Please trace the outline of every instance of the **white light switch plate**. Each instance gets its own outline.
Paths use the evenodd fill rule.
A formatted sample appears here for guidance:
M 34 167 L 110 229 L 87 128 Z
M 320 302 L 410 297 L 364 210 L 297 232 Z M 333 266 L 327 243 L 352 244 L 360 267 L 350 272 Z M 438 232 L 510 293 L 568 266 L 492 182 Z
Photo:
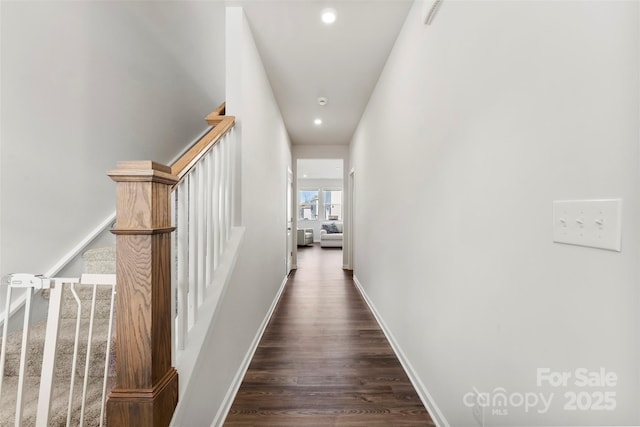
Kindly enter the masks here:
M 553 201 L 553 242 L 563 243 L 617 251 L 621 251 L 621 221 L 622 199 L 606 199 L 602 200 L 579 200 Z

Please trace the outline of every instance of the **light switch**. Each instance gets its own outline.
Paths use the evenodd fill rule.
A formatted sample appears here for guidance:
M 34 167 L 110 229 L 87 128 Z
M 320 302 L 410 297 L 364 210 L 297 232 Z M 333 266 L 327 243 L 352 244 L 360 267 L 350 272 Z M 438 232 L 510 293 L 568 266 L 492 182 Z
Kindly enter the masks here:
M 553 242 L 563 243 L 617 251 L 621 251 L 621 221 L 622 199 L 606 199 L 602 200 L 579 200 L 553 201 Z

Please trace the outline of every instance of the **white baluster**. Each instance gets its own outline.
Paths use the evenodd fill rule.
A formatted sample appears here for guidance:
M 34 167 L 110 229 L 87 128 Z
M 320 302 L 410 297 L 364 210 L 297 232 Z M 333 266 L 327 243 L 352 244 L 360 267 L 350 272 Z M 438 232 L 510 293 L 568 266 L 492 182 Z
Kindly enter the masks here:
M 198 239 L 197 218 L 197 198 L 198 194 L 197 187 L 197 172 L 193 169 L 189 176 L 189 190 L 188 211 L 189 220 L 188 224 L 189 234 L 189 270 L 188 275 L 189 279 L 188 312 L 188 328 L 190 330 L 197 320 L 197 313 L 198 291 L 197 280 L 198 282 L 197 256 L 196 252 Z
M 205 225 L 205 217 L 204 213 L 206 202 L 206 196 L 205 177 L 206 169 L 202 162 L 197 166 L 198 184 L 197 217 L 198 225 L 198 243 L 196 253 L 198 268 L 197 284 L 198 286 L 198 297 L 197 302 L 199 308 L 204 300 L 205 294 L 205 265 L 206 261 L 205 244 L 205 236 L 207 231 Z
M 171 234 L 171 249 L 172 253 L 171 266 L 171 314 L 173 317 L 171 324 L 171 336 L 173 340 L 172 344 L 171 359 L 172 366 L 175 366 L 177 350 L 179 350 L 178 326 L 179 318 L 178 308 L 179 294 L 178 274 L 180 258 L 178 255 L 179 251 L 178 241 L 179 231 L 176 226 L 176 230 Z M 176 225 L 178 221 L 178 208 L 179 184 L 173 188 L 170 196 L 171 202 L 171 224 Z
M 230 217 L 229 226 L 231 228 L 234 222 L 236 213 L 235 197 L 236 191 L 236 152 L 237 150 L 236 145 L 236 141 L 235 130 L 231 129 L 229 133 L 225 137 L 229 146 L 230 154 L 230 173 L 229 180 L 230 178 L 231 196 L 230 195 L 231 203 L 231 213 Z
M 225 138 L 225 162 L 226 166 L 224 170 L 226 175 L 225 178 L 225 214 L 224 218 L 225 230 L 225 243 L 230 239 L 231 231 L 231 205 L 232 203 L 230 189 L 231 191 L 231 173 L 232 175 L 231 159 L 229 142 L 227 138 Z
M 189 262 L 189 230 L 188 223 L 189 219 L 188 204 L 189 189 L 188 179 L 181 182 L 176 190 L 178 193 L 176 231 L 177 249 L 175 255 L 177 259 L 177 287 L 178 291 L 177 312 L 177 332 L 176 337 L 178 349 L 183 350 L 186 344 L 188 329 L 188 310 Z
M 214 181 L 212 189 L 214 207 L 213 214 L 213 222 L 214 226 L 212 232 L 214 251 L 214 268 L 218 267 L 220 260 L 221 249 L 220 238 L 220 171 L 220 150 L 219 145 L 214 147 L 214 166 L 215 170 Z
M 225 217 L 226 207 L 226 196 L 225 192 L 226 188 L 227 173 L 226 170 L 227 166 L 226 161 L 226 145 L 223 139 L 220 144 L 220 204 L 219 217 L 220 227 L 219 231 L 220 235 L 220 241 L 221 255 L 224 255 L 224 247 L 227 240 L 226 235 Z
M 216 260 L 217 256 L 217 252 L 214 241 L 215 225 L 215 211 L 216 207 L 215 200 L 215 151 L 213 148 L 209 154 L 209 197 L 210 195 L 209 204 L 209 212 L 208 216 L 209 228 L 209 232 L 207 238 L 207 243 L 210 250 L 209 254 L 210 278 L 209 276 L 208 287 L 213 281 L 214 272 L 217 266 Z

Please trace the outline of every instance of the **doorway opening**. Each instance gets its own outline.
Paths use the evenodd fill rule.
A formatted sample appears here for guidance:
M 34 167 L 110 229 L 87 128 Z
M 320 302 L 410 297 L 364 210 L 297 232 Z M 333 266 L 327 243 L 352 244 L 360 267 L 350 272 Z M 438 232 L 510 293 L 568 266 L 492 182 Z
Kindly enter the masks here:
M 296 178 L 297 188 L 295 196 L 296 200 L 296 243 L 298 252 L 313 247 L 318 247 L 324 251 L 342 252 L 344 245 L 345 228 L 344 207 L 345 200 L 344 193 L 344 170 L 343 159 L 297 159 Z
M 286 203 L 286 251 L 286 268 L 287 276 L 293 270 L 293 248 L 294 242 L 293 225 L 294 221 L 293 216 L 293 173 L 289 167 L 287 174 Z

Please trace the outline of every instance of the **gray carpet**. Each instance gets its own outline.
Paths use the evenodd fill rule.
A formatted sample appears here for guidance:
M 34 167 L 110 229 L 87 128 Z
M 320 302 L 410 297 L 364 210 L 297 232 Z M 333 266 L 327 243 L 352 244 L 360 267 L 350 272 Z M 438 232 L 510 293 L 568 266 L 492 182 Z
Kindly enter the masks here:
M 58 342 L 56 348 L 56 364 L 49 422 L 50 426 L 66 426 L 69 397 L 77 313 L 77 304 L 69 289 L 65 285 Z M 89 364 L 87 394 L 83 426 L 98 426 L 101 407 L 102 379 L 104 372 L 107 341 L 110 299 L 110 288 L 98 286 L 96 305 L 96 312 Z M 30 326 L 30 339 L 27 352 L 23 418 L 23 426 L 35 426 L 35 420 L 42 362 L 46 322 L 38 322 Z M 22 331 L 16 331 L 8 337 L 4 378 L 0 400 L 0 427 L 14 425 L 16 399 Z M 82 390 L 85 373 L 85 365 L 92 291 L 92 286 L 75 285 L 81 301 L 80 336 L 71 413 L 71 426 L 79 426 Z M 83 255 L 86 273 L 115 274 L 115 248 L 100 248 L 88 251 Z M 113 367 L 114 361 L 113 340 L 109 360 L 109 377 L 107 391 L 113 386 L 115 373 Z

